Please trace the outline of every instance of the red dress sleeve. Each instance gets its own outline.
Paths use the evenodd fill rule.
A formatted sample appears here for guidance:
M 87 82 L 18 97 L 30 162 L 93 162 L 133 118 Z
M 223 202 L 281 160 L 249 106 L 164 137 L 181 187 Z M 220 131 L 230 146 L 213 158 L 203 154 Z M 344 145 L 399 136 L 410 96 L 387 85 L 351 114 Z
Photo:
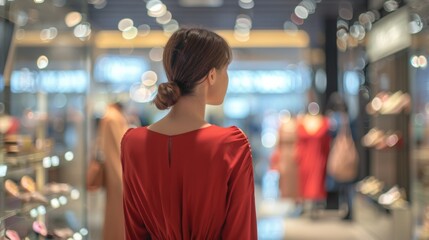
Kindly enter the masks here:
M 146 239 L 151 239 L 149 234 L 143 221 L 139 209 L 135 208 L 138 206 L 136 198 L 138 198 L 138 195 L 134 189 L 138 188 L 132 184 L 136 182 L 132 180 L 135 173 L 132 169 L 132 167 L 127 164 L 129 160 L 126 156 L 127 154 L 125 148 L 126 144 L 126 137 L 131 129 L 129 129 L 124 135 L 121 142 L 121 158 L 123 173 L 123 204 L 125 224 L 125 240 Z
M 255 205 L 253 168 L 251 150 L 250 145 L 247 138 L 241 130 L 237 129 L 236 130 L 231 138 L 231 142 L 227 143 L 228 149 L 226 156 L 230 162 L 231 174 L 228 182 L 227 207 L 227 213 L 223 229 L 221 235 L 223 239 L 244 239 L 248 240 L 257 239 L 257 229 Z

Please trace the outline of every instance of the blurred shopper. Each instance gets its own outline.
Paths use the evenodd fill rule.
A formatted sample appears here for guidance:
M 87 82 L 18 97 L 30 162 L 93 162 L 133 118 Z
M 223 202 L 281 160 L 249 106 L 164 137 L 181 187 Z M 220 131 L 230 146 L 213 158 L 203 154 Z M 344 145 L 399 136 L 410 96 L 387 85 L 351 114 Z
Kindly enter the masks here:
M 120 146 L 121 138 L 128 128 L 128 124 L 123 112 L 123 106 L 119 103 L 115 103 L 108 106 L 104 116 L 103 117 L 100 122 L 97 134 L 98 146 L 99 146 L 97 154 L 101 154 L 104 162 L 105 170 L 105 178 L 106 200 L 105 213 L 103 231 L 103 240 L 114 240 L 123 239 L 124 233 L 124 219 L 122 197 L 122 175 L 120 157 Z
M 228 83 L 227 68 L 231 60 L 231 50 L 226 41 L 212 31 L 196 28 L 177 30 L 167 42 L 163 55 L 163 62 L 168 81 L 159 85 L 158 94 L 154 102 L 159 109 L 171 108 L 170 112 L 161 120 L 149 126 L 131 129 L 125 135 L 122 141 L 122 158 L 124 189 L 124 204 L 126 239 L 257 239 L 257 231 L 254 192 L 254 182 L 251 151 L 248 140 L 244 133 L 236 127 L 225 128 L 210 124 L 204 120 L 206 104 L 218 105 L 223 102 Z
M 352 220 L 352 208 L 353 204 L 352 202 L 354 190 L 354 181 L 356 180 L 357 172 L 357 153 L 353 141 L 349 118 L 348 115 L 348 108 L 342 96 L 339 93 L 335 92 L 330 95 L 327 105 L 326 115 L 330 118 L 330 135 L 335 139 L 330 154 L 334 154 L 333 151 L 345 151 L 344 153 L 334 153 L 339 156 L 347 155 L 347 157 L 342 157 L 341 159 L 343 166 L 336 166 L 341 173 L 339 174 L 335 174 L 332 164 L 339 165 L 336 163 L 330 162 L 328 167 L 326 184 L 329 191 L 338 191 L 339 197 L 339 206 L 346 206 L 346 213 L 343 217 L 343 220 Z M 351 142 L 350 146 L 342 147 L 335 144 L 346 144 L 342 142 L 338 142 L 340 134 L 346 134 L 347 140 Z M 335 159 L 330 157 L 329 161 L 334 161 Z M 345 133 L 340 131 L 347 131 Z

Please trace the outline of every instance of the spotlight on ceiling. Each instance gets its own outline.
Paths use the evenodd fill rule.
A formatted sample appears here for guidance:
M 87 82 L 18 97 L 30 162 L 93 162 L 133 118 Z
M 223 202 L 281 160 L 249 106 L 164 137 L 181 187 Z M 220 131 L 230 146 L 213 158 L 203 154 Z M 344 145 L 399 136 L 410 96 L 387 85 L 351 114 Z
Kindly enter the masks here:
M 219 7 L 223 5 L 223 0 L 179 0 L 179 4 L 184 7 Z

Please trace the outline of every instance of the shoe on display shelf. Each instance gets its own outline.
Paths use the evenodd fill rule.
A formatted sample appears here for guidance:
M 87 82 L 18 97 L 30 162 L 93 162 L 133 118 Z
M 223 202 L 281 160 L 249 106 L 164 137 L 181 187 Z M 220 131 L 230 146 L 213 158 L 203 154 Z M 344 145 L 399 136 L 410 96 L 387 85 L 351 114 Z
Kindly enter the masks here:
M 5 234 L 5 238 L 8 240 L 19 240 L 21 239 L 19 235 L 16 231 L 8 229 L 9 230 L 6 230 Z
M 380 195 L 378 199 L 379 204 L 391 207 L 392 208 L 403 208 L 407 206 L 407 203 L 404 189 L 400 188 L 399 187 L 395 185 L 390 189 L 386 192 Z
M 362 139 L 362 145 L 366 147 L 373 147 L 377 145 L 384 140 L 384 132 L 376 128 L 373 128 L 369 130 L 369 131 Z
M 378 113 L 387 115 L 388 114 L 398 114 L 405 109 L 407 112 L 410 110 L 411 102 L 411 98 L 409 94 L 398 91 L 392 94 L 384 92 L 378 93 L 371 102 L 367 104 L 366 109 L 367 113 L 371 115 Z
M 376 128 L 373 128 L 363 137 L 361 142 L 363 146 L 380 150 L 392 148 L 400 146 L 400 143 L 402 143 L 402 137 L 400 133 L 398 132 L 388 132 L 386 133 Z
M 384 183 L 372 176 L 371 176 L 364 179 L 357 184 L 357 191 L 361 192 L 362 194 L 367 195 L 373 197 L 377 197 L 382 191 L 384 187 Z
M 33 202 L 38 203 L 47 204 L 48 202 L 47 198 L 38 192 L 34 191 L 35 192 L 20 192 L 20 190 L 17 184 L 11 180 L 7 179 L 4 184 L 5 189 L 8 194 L 24 202 Z

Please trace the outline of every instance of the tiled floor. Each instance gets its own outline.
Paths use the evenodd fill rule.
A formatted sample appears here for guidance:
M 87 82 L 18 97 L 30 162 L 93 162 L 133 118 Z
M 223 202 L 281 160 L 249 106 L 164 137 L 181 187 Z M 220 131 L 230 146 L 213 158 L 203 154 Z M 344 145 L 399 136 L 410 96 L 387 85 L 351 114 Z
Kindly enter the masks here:
M 336 219 L 321 219 L 317 220 L 303 219 L 286 219 L 284 223 L 285 227 L 285 234 L 284 239 L 291 240 L 375 240 L 370 236 L 362 229 L 353 222 L 346 222 Z
M 258 233 L 260 240 L 347 240 L 376 240 L 357 224 L 352 221 L 345 221 L 341 220 L 341 213 L 337 211 L 320 211 L 316 219 L 312 219 L 307 215 L 296 217 L 290 217 L 294 212 L 294 208 L 293 203 L 285 201 L 281 202 L 277 201 L 270 202 L 260 201 L 258 205 Z
M 354 222 L 349 222 L 341 221 L 339 217 L 331 213 L 322 213 L 318 219 L 312 220 L 307 216 L 303 216 L 298 218 L 284 217 L 294 211 L 293 204 L 286 202 L 268 202 L 258 201 L 258 231 L 260 240 L 375 240 Z M 88 220 L 90 235 L 89 239 L 94 240 L 101 240 L 101 233 L 104 205 L 104 192 L 88 193 Z

